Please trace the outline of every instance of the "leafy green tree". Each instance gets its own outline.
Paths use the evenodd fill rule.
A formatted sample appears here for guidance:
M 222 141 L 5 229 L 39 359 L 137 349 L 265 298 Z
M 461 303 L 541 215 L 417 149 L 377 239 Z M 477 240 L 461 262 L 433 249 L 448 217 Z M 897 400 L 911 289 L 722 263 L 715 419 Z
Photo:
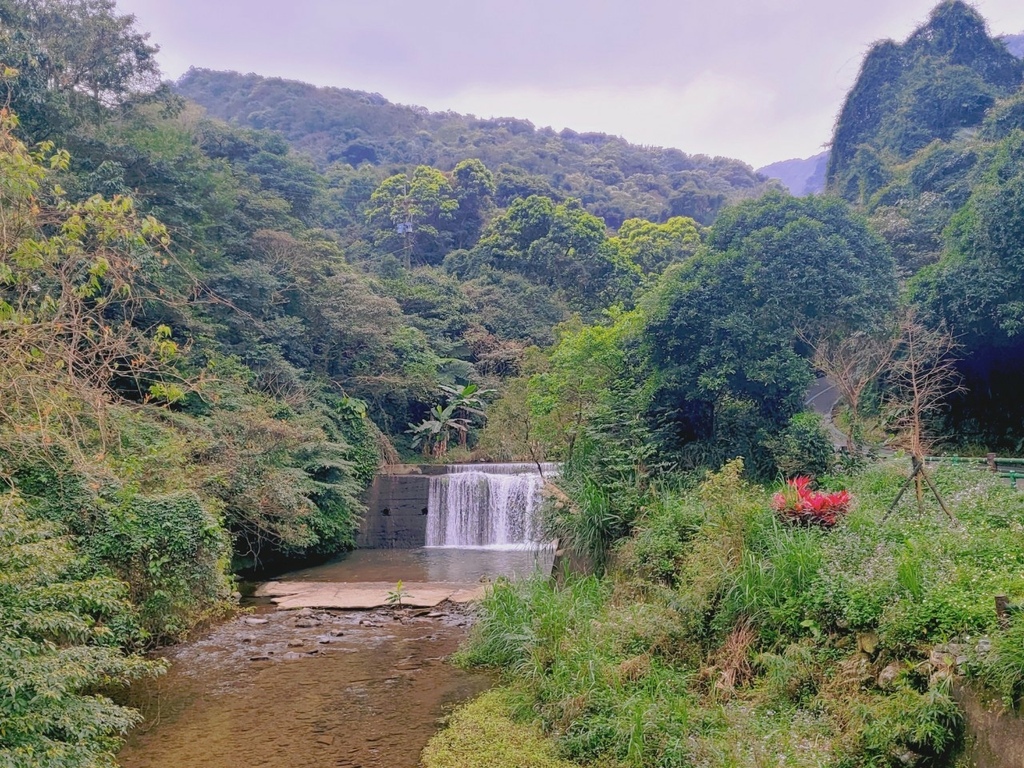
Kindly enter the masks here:
M 702 241 L 702 229 L 694 220 L 683 217 L 674 217 L 662 224 L 640 219 L 629 219 L 620 226 L 616 237 L 612 238 L 611 243 L 618 251 L 619 258 L 636 265 L 647 275 L 658 274 L 671 264 L 682 261 L 695 254 Z
M 455 415 L 458 409 L 457 403 L 450 403 L 444 406 L 435 405 L 431 408 L 426 419 L 415 425 L 410 425 L 409 431 L 412 436 L 412 447 L 422 447 L 424 453 L 433 458 L 438 459 L 444 457 L 448 452 L 451 439 L 453 434 L 458 436 L 460 443 L 464 443 L 469 430 L 469 424 L 466 419 Z
M 438 264 L 451 244 L 451 229 L 459 209 L 459 201 L 452 183 L 443 172 L 427 166 L 418 166 L 410 177 L 400 174 L 387 179 L 372 193 L 366 213 L 367 222 L 375 230 L 374 244 L 382 253 L 401 254 L 407 268 L 414 264 Z
M 610 399 L 614 381 L 629 379 L 626 368 L 628 356 L 627 347 L 637 334 L 642 321 L 637 312 L 615 313 L 604 323 L 584 325 L 578 320 L 568 322 L 558 327 L 559 340 L 552 350 L 546 370 L 530 377 L 527 402 L 532 416 L 532 439 L 544 447 L 544 456 L 549 459 L 571 460 L 576 447 L 599 407 Z
M 169 363 L 180 352 L 169 328 L 161 326 L 140 330 L 141 318 L 135 317 L 144 299 L 156 299 L 156 292 L 141 279 L 141 270 L 156 263 L 158 250 L 167 243 L 166 229 L 153 218 L 139 216 L 130 198 L 107 200 L 97 196 L 75 205 L 66 200 L 52 178 L 54 171 L 67 168 L 67 152 L 51 152 L 48 146 L 32 153 L 12 134 L 16 119 L 7 114 L 0 121 L 0 172 L 5 180 L 0 191 L 0 212 L 6 224 L 0 237 L 0 386 L 5 394 L 0 410 L 0 447 L 17 453 L 25 445 L 58 443 L 76 460 L 83 457 L 86 424 L 102 429 L 105 405 L 125 395 L 139 401 L 177 401 L 185 395 Z
M 132 99 L 155 91 L 159 85 L 159 71 L 155 57 L 159 49 L 148 42 L 149 34 L 138 32 L 134 15 L 118 14 L 114 0 L 4 0 L 0 5 L 0 62 L 17 70 L 11 105 L 21 115 L 26 132 L 40 140 L 66 130 L 86 116 L 95 118 L 102 109 L 120 106 Z
M 579 302 L 589 309 L 599 306 L 618 295 L 615 254 L 608 242 L 605 225 L 601 220 L 586 211 L 578 201 L 572 200 L 558 204 L 545 197 L 531 196 L 513 202 L 507 211 L 494 220 L 487 232 L 474 249 L 474 260 L 479 264 L 487 264 L 522 275 L 532 282 L 557 290 L 569 300 Z M 623 272 L 630 270 L 623 264 Z
M 892 260 L 881 241 L 841 202 L 824 198 L 799 199 L 775 193 L 726 211 L 710 232 L 709 247 L 687 262 L 670 267 L 643 304 L 647 319 L 645 342 L 658 388 L 651 413 L 664 445 L 688 465 L 716 465 L 743 455 L 749 472 L 772 474 L 775 465 L 764 443 L 773 432 L 781 429 L 801 410 L 810 375 L 808 344 L 825 334 L 868 328 L 895 302 L 896 284 Z
M 410 426 L 409 432 L 413 437 L 412 443 L 414 447 L 422 447 L 427 454 L 434 458 L 441 458 L 447 454 L 452 435 L 456 435 L 462 448 L 466 448 L 470 431 L 473 426 L 474 417 L 480 419 L 484 418 L 485 396 L 492 394 L 495 390 L 481 389 L 476 383 L 460 386 L 441 385 L 440 389 L 447 396 L 445 406 L 435 405 L 430 409 L 429 414 L 422 422 Z
M 496 190 L 494 177 L 484 164 L 478 159 L 467 159 L 456 165 L 451 175 L 459 207 L 453 223 L 455 237 L 454 244 L 455 248 L 468 248 L 475 244 L 479 238 L 493 207 L 492 199 Z

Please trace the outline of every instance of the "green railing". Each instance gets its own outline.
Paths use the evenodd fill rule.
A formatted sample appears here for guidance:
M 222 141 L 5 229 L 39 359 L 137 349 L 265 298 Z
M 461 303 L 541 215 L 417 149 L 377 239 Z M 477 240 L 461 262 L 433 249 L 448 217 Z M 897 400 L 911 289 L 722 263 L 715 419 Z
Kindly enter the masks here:
M 1000 467 L 1024 467 L 1024 458 L 998 457 L 994 454 L 988 454 L 983 457 L 935 456 L 924 457 L 927 463 L 946 463 L 957 465 L 973 466 L 980 469 L 986 469 L 996 474 L 1001 478 L 1009 480 L 1012 487 L 1017 488 L 1017 480 L 1024 480 L 1024 470 L 1020 471 L 1013 469 L 1002 471 Z

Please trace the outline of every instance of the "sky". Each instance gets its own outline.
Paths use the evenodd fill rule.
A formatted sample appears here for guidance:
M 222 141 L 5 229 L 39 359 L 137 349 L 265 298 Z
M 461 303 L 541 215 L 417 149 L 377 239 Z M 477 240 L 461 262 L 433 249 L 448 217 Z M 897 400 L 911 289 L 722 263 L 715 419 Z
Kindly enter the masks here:
M 289 0 L 116 0 L 121 11 L 137 15 L 139 29 L 151 33 L 165 77 L 177 79 L 191 66 L 239 71 L 380 93 L 391 101 L 489 117 L 509 116 L 530 119 L 535 125 L 614 134 L 638 144 L 672 146 L 687 152 L 738 158 L 758 167 L 778 160 L 815 155 L 830 139 L 834 120 L 872 42 L 887 38 L 903 40 L 927 18 L 935 0 L 516 0 Z M 1024 33 L 1024 0 L 979 0 L 975 4 L 995 34 Z

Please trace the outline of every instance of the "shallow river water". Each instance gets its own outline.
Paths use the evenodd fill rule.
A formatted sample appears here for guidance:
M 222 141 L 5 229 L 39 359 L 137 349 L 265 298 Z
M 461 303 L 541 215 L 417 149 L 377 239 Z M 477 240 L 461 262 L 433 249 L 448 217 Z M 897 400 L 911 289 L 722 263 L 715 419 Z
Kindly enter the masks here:
M 492 681 L 485 675 L 456 669 L 445 661 L 467 634 L 471 618 L 461 610 L 444 606 L 436 610 L 356 612 L 324 611 L 279 611 L 267 604 L 256 606 L 255 613 L 226 622 L 199 639 L 166 652 L 172 668 L 164 677 L 133 687 L 130 703 L 142 710 L 146 722 L 134 731 L 118 758 L 125 768 L 234 768 L 238 767 L 298 768 L 330 766 L 400 768 L 417 766 L 420 752 L 450 708 L 484 690 Z M 463 580 L 478 572 L 477 578 L 532 571 L 535 559 L 531 552 L 491 553 L 462 560 L 442 550 L 421 552 L 363 552 L 342 561 L 287 575 L 288 579 L 332 581 Z

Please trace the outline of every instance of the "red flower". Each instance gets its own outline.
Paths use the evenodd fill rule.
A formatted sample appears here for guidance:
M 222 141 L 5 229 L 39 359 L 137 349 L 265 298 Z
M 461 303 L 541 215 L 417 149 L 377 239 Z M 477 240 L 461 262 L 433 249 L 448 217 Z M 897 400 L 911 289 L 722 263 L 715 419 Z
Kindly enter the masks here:
M 809 477 L 799 476 L 788 481 L 785 491 L 773 495 L 773 508 L 785 518 L 807 525 L 814 524 L 826 527 L 834 526 L 842 515 L 848 511 L 850 496 L 846 490 L 830 493 L 820 493 L 810 489 L 811 481 Z

